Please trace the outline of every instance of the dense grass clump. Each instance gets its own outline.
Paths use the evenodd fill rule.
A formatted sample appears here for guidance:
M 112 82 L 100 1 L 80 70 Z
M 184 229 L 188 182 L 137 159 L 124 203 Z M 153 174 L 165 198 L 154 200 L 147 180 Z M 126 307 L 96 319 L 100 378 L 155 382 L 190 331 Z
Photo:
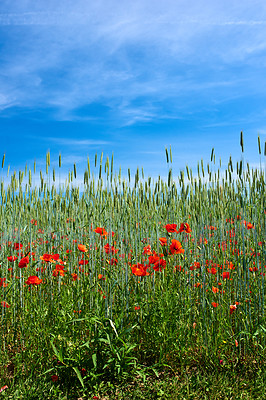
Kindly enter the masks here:
M 192 170 L 187 167 L 177 178 L 173 177 L 171 152 L 166 151 L 169 173 L 167 182 L 141 177 L 138 169 L 132 182 L 130 170 L 127 179 L 113 172 L 113 163 L 107 159 L 105 165 L 101 156 L 97 178 L 92 174 L 89 162 L 82 187 L 75 186 L 76 164 L 66 183 L 57 185 L 54 170 L 52 176 L 49 171 L 50 157 L 48 152 L 46 176 L 40 170 L 40 186 L 33 185 L 31 169 L 14 173 L 8 185 L 2 178 L 0 214 L 1 226 L 0 272 L 1 318 L 1 336 L 0 385 L 3 398 L 47 399 L 114 398 L 224 399 L 228 398 L 250 399 L 262 397 L 264 388 L 266 326 L 265 322 L 266 218 L 265 173 L 262 168 L 253 170 L 243 159 L 234 166 L 230 157 L 227 170 L 223 171 L 215 166 L 215 156 L 212 150 L 210 165 L 198 164 L 198 176 L 193 178 Z

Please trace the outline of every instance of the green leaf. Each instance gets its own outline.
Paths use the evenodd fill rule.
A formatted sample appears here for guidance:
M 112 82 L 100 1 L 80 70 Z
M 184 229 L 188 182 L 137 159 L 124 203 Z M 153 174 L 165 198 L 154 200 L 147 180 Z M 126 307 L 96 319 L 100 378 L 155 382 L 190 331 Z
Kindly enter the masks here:
M 83 388 L 85 387 L 83 379 L 80 373 L 80 372 L 77 367 L 72 367 L 76 374 Z
M 61 348 L 59 353 L 53 342 L 53 340 L 50 341 L 50 342 L 54 352 L 60 362 L 64 363 L 62 354 L 62 350 Z
M 55 368 L 52 368 L 39 375 L 39 377 L 40 377 L 49 373 L 55 370 L 53 369 Z
M 114 331 L 117 337 L 118 337 L 118 334 L 115 326 L 112 320 L 110 318 L 109 320 L 110 324 Z
M 95 370 L 97 367 L 97 354 L 95 353 L 92 355 L 92 359 Z

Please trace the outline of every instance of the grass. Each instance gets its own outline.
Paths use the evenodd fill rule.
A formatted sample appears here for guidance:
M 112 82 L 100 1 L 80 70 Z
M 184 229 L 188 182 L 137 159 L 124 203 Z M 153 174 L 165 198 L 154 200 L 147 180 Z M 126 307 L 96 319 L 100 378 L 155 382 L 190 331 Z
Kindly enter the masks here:
M 73 395 L 66 395 L 64 391 L 54 389 L 52 394 L 51 388 L 47 385 L 37 385 L 33 383 L 24 387 L 21 385 L 19 389 L 15 390 L 11 396 L 4 396 L 7 398 L 19 399 L 23 398 L 32 400 L 41 398 L 54 399 L 66 399 L 70 398 L 83 399 L 91 399 L 95 398 L 108 400 L 114 399 L 118 400 L 127 399 L 179 399 L 191 399 L 195 400 L 202 399 L 207 400 L 211 399 L 228 400 L 233 398 L 238 400 L 243 399 L 248 400 L 252 400 L 265 397 L 265 382 L 246 378 L 241 378 L 237 375 L 232 374 L 222 375 L 196 374 L 195 371 L 190 375 L 182 377 L 171 377 L 163 375 L 158 378 L 150 378 L 144 384 L 142 380 L 136 379 L 129 384 L 114 384 L 109 382 L 99 386 L 93 391 L 88 391 L 85 396 L 79 389 L 73 390 Z
M 171 151 L 165 150 L 169 171 L 167 182 L 146 178 L 137 170 L 133 181 L 129 170 L 127 179 L 113 172 L 113 160 L 94 157 L 94 169 L 88 164 L 82 188 L 74 185 L 77 172 L 76 164 L 66 182 L 57 184 L 55 170 L 50 174 L 50 154 L 46 159 L 46 176 L 40 170 L 40 186 L 31 185 L 36 173 L 27 168 L 12 175 L 8 184 L 4 182 L 4 157 L 2 167 L 0 219 L 1 223 L 0 275 L 1 305 L 1 328 L 0 395 L 4 398 L 21 399 L 105 399 L 166 399 L 246 399 L 263 398 L 265 389 L 265 270 L 266 266 L 265 219 L 266 215 L 265 174 L 262 168 L 253 170 L 243 159 L 235 166 L 230 158 L 226 172 L 216 167 L 214 149 L 209 164 L 198 163 L 198 177 L 194 177 L 188 166 L 177 179 L 173 179 Z

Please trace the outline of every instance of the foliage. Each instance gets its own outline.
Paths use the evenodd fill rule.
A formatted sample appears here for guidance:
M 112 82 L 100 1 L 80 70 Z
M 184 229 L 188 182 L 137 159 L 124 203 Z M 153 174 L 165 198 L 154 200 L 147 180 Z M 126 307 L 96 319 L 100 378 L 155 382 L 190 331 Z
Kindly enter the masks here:
M 40 172 L 40 187 L 32 186 L 31 170 L 12 175 L 10 185 L 5 185 L 2 178 L 0 214 L 1 226 L 0 273 L 1 317 L 1 362 L 0 385 L 3 397 L 22 398 L 35 399 L 42 393 L 47 398 L 76 398 L 98 393 L 120 396 L 115 387 L 127 392 L 126 398 L 142 398 L 145 393 L 151 398 L 184 398 L 177 392 L 186 394 L 187 398 L 211 398 L 207 392 L 214 391 L 218 400 L 221 375 L 227 381 L 234 375 L 240 386 L 232 388 L 235 398 L 252 398 L 240 396 L 240 387 L 250 387 L 252 379 L 260 382 L 258 391 L 262 392 L 265 362 L 265 271 L 266 265 L 265 218 L 266 214 L 265 175 L 263 169 L 251 169 L 242 159 L 234 171 L 231 159 L 225 172 L 216 167 L 214 151 L 205 173 L 203 162 L 198 165 L 198 178 L 193 177 L 192 170 L 187 167 L 187 178 L 182 170 L 177 181 L 173 179 L 171 160 L 173 156 L 166 151 L 169 170 L 168 181 L 140 178 L 138 169 L 135 175 L 135 182 L 115 174 L 108 158 L 103 169 L 101 156 L 98 178 L 93 177 L 89 164 L 84 176 L 83 191 L 74 185 L 72 172 L 69 176 L 69 182 L 51 185 L 48 161 L 46 179 Z M 23 182 L 28 173 L 28 183 Z

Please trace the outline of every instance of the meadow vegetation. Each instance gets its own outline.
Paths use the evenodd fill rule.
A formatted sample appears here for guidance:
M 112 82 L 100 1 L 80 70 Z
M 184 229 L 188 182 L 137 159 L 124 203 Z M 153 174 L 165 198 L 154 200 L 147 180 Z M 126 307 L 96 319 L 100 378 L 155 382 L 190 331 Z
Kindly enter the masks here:
M 89 160 L 82 187 L 76 187 L 77 166 L 73 167 L 66 182 L 57 182 L 55 169 L 51 170 L 49 152 L 46 161 L 46 173 L 39 172 L 40 186 L 33 183 L 37 168 L 15 172 L 7 185 L 4 180 L 6 173 L 4 156 L 2 166 L 0 217 L 1 222 L 0 277 L 1 323 L 0 398 L 11 399 L 249 399 L 264 398 L 266 325 L 265 320 L 266 222 L 265 167 L 251 168 L 244 158 L 243 138 L 241 134 L 242 159 L 235 164 L 230 157 L 226 170 L 217 160 L 213 149 L 209 164 L 199 162 L 196 177 L 188 166 L 177 175 L 173 170 L 171 149 L 166 151 L 168 179 L 146 177 L 139 168 L 133 176 L 129 169 L 127 177 L 114 171 L 113 160 L 95 157 L 93 169 Z M 264 155 L 258 139 L 260 161 Z M 62 167 L 60 155 L 58 169 Z

